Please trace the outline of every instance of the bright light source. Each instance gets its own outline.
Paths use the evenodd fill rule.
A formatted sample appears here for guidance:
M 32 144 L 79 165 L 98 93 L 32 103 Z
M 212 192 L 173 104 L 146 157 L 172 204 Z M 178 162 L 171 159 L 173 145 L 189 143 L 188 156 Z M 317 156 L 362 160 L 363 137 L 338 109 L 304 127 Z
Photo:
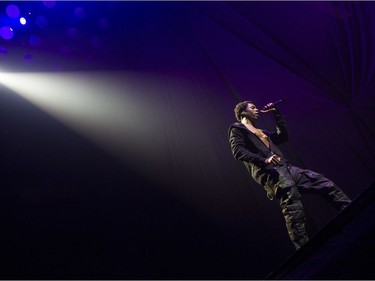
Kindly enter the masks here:
M 142 146 L 145 140 L 151 139 L 153 130 L 149 128 L 143 130 L 144 125 L 150 124 L 150 120 L 143 120 L 145 116 L 142 111 L 151 112 L 147 107 L 150 97 L 145 100 L 141 97 L 143 92 L 150 93 L 150 90 L 135 90 L 133 84 L 142 85 L 139 78 L 126 73 L 118 74 L 73 72 L 75 73 L 1 73 L 0 78 L 1 83 L 77 132 L 121 158 L 125 158 L 133 165 L 140 161 L 139 166 L 144 165 L 136 151 L 146 151 Z M 147 77 L 142 76 L 142 83 L 145 84 Z M 147 151 L 148 157 L 152 155 L 153 151 Z M 156 102 L 152 102 L 153 107 Z
M 20 18 L 20 23 L 23 25 L 25 25 L 27 21 L 25 21 L 27 20 L 23 17 Z

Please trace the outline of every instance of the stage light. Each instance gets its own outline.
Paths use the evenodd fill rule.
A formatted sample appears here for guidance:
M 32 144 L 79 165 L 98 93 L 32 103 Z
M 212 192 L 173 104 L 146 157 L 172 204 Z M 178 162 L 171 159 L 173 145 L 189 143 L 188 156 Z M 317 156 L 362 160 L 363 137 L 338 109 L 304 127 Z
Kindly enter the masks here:
M 27 20 L 23 17 L 20 18 L 20 23 L 23 25 L 25 25 L 27 21 L 25 21 Z
M 13 4 L 6 6 L 6 15 L 7 13 L 8 17 L 13 18 L 17 18 L 19 16 L 20 12 L 19 8 L 15 5 Z
M 0 83 L 45 112 L 81 136 L 114 156 L 145 177 L 157 182 L 160 188 L 173 192 L 181 198 L 185 198 L 186 194 L 183 190 L 176 189 L 174 182 L 170 181 L 171 171 L 170 161 L 161 161 L 167 157 L 184 158 L 189 163 L 195 156 L 188 153 L 181 153 L 180 142 L 182 137 L 184 149 L 200 147 L 203 138 L 196 138 L 193 132 L 199 133 L 206 129 L 205 124 L 201 122 L 201 116 L 194 111 L 195 101 L 190 98 L 192 94 L 190 86 L 174 79 L 167 82 L 158 75 L 143 73 L 119 72 L 60 72 L 38 73 L 0 73 Z M 185 118 L 182 131 L 171 121 L 174 111 Z M 171 107 L 170 93 L 180 93 L 173 96 L 173 111 Z M 174 176 L 178 176 L 178 170 L 173 170 Z M 183 164 L 184 169 L 191 169 Z M 200 174 L 195 177 L 200 180 Z M 165 89 L 169 89 L 166 96 Z M 193 175 L 192 181 L 196 180 Z
M 142 170 L 146 159 L 149 164 L 155 159 L 157 168 L 150 169 L 150 176 L 158 178 L 166 167 L 157 162 L 162 157 L 148 142 L 152 139 L 154 144 L 159 143 L 164 144 L 164 134 L 156 134 L 154 130 L 163 132 L 159 125 L 168 123 L 167 118 L 161 116 L 165 113 L 160 111 L 163 107 L 163 103 L 158 99 L 159 93 L 155 91 L 155 78 L 146 74 L 140 75 L 136 73 L 119 72 L 99 73 L 74 72 L 38 73 L 9 73 L 3 72 L 0 76 L 0 83 L 52 116 L 73 130 L 135 168 Z M 139 155 L 140 150 L 144 155 Z
M 133 160 L 128 153 L 132 153 L 140 149 L 135 148 L 141 144 L 143 139 L 148 139 L 152 136 L 143 136 L 139 130 L 142 124 L 148 124 L 142 118 L 143 110 L 150 111 L 147 107 L 148 103 L 155 107 L 155 102 L 150 102 L 151 98 L 140 98 L 144 90 L 133 89 L 133 84 L 142 85 L 146 83 L 147 78 L 124 73 L 87 73 L 83 72 L 51 73 L 9 73 L 3 72 L 0 76 L 0 83 L 4 85 L 83 136 L 118 155 L 126 153 L 129 160 L 137 161 L 135 156 Z
M 14 35 L 14 33 L 12 28 L 8 26 L 3 26 L 0 30 L 0 35 L 3 39 L 8 40 L 12 39 Z

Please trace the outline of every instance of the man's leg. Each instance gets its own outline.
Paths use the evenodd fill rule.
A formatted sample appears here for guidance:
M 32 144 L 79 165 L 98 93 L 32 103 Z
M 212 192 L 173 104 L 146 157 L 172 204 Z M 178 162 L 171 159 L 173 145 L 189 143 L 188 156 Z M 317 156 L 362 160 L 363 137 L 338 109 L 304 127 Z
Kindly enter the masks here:
M 346 194 L 338 187 L 334 184 L 333 185 L 327 188 L 323 194 L 327 200 L 333 204 L 337 209 L 342 210 L 345 208 L 352 202 Z
M 295 175 L 298 174 L 295 178 L 296 184 L 299 188 L 301 192 L 307 192 L 318 193 L 322 195 L 325 199 L 335 207 L 340 210 L 341 210 L 348 206 L 351 202 L 350 198 L 333 182 L 329 179 L 320 174 L 310 170 L 303 170 L 296 167 L 291 167 L 291 173 Z
M 306 218 L 304 212 L 302 203 L 300 200 L 300 194 L 297 187 L 294 186 L 287 189 L 288 190 L 283 190 L 280 199 L 280 204 L 285 220 L 288 233 L 294 245 L 297 250 L 299 249 L 309 240 L 306 232 L 305 223 Z

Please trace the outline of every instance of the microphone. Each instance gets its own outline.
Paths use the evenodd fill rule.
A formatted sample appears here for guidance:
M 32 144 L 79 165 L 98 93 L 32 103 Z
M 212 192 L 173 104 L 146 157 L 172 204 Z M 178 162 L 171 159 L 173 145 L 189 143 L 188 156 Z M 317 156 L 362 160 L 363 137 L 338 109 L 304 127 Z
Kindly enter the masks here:
M 287 99 L 280 99 L 279 101 L 273 102 L 271 106 L 267 106 L 267 105 L 262 108 L 263 111 L 269 110 L 276 107 L 278 105 L 286 100 Z

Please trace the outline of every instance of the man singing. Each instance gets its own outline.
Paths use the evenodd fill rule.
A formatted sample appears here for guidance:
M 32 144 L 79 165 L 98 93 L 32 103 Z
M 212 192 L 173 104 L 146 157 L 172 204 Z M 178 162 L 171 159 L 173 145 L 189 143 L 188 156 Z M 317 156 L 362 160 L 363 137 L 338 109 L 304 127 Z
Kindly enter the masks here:
M 275 105 L 276 104 L 270 103 L 262 110 L 257 109 L 254 103 L 250 101 L 245 101 L 237 104 L 234 110 L 235 116 L 238 121 L 230 126 L 229 131 L 229 140 L 234 158 L 243 162 L 253 179 L 266 190 L 269 199 L 278 198 L 285 220 L 289 236 L 297 250 L 301 248 L 308 240 L 305 225 L 305 216 L 303 207 L 300 198 L 302 193 L 306 191 L 319 193 L 338 209 L 342 210 L 352 202 L 345 193 L 330 180 L 322 175 L 313 171 L 299 168 L 290 164 L 277 146 L 278 145 L 288 140 L 288 134 L 285 120 Z M 258 129 L 256 125 L 260 112 L 264 113 L 271 112 L 274 114 L 276 125 L 276 132 L 269 132 L 264 130 Z

